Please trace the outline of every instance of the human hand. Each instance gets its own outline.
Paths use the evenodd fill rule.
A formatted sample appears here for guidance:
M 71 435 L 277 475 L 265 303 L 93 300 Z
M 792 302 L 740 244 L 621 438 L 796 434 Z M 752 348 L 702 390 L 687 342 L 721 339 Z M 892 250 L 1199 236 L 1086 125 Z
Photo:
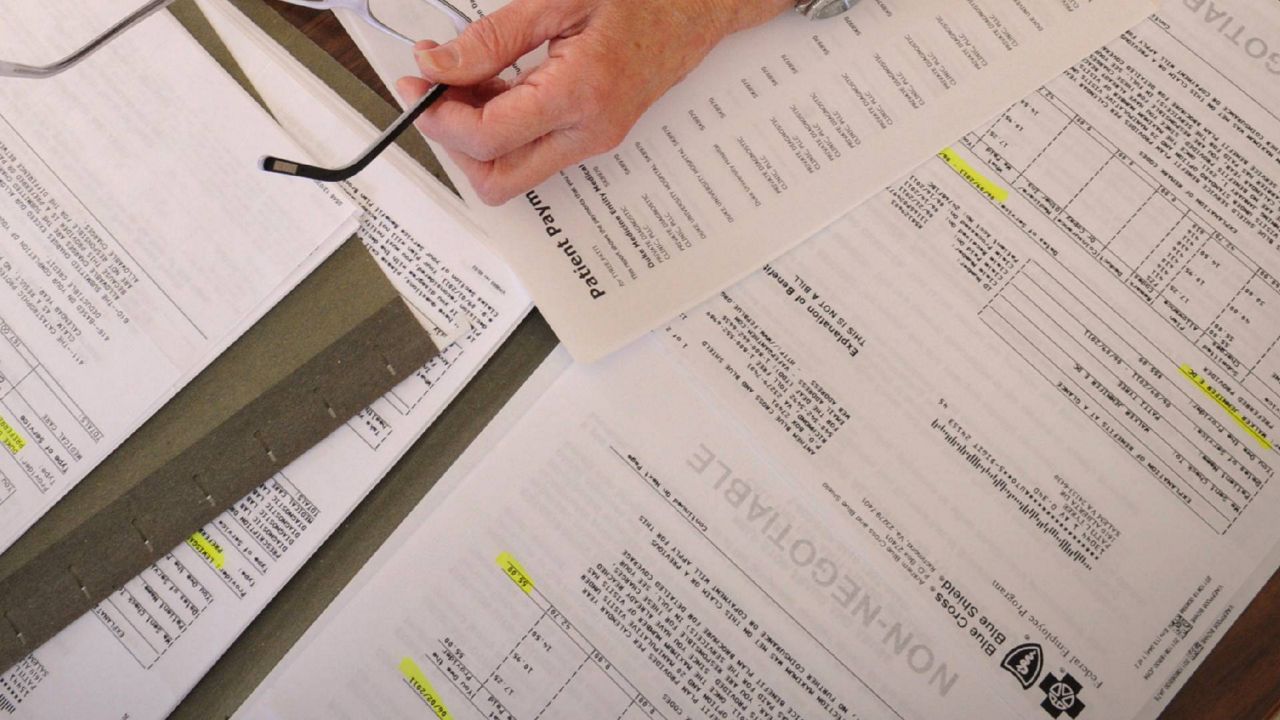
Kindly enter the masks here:
M 418 122 L 419 130 L 442 145 L 485 203 L 496 206 L 531 188 L 565 167 L 616 147 L 647 108 L 690 72 L 724 36 L 763 22 L 793 5 L 792 0 L 515 0 L 471 25 L 461 36 L 443 46 L 426 40 L 414 49 L 423 78 L 402 78 L 396 88 L 407 102 L 417 102 L 435 82 L 452 86 Z M 548 58 L 511 85 L 496 76 L 520 57 L 547 42 Z

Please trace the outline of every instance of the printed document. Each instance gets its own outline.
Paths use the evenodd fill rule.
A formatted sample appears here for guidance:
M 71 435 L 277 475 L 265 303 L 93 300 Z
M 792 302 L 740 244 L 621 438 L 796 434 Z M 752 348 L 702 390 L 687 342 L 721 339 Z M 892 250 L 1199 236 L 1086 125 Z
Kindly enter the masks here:
M 616 151 L 584 162 L 497 210 L 470 203 L 493 243 L 526 283 L 539 307 L 577 359 L 592 360 L 657 327 L 803 241 L 950 142 L 1145 17 L 1155 6 L 1148 0 L 1116 0 L 1088 3 L 1043 0 L 879 0 L 864 2 L 839 18 L 817 23 L 792 14 L 726 40 L 704 63 L 649 111 Z M 370 30 L 355 28 L 374 62 L 384 64 L 384 77 L 405 72 L 406 49 L 393 43 L 371 51 Z M 471 4 L 474 13 L 489 12 L 502 4 L 491 0 Z M 467 194 L 465 178 L 454 172 L 455 183 Z
M 298 152 L 297 147 L 166 12 L 149 19 L 71 71 L 46 80 L 0 78 L 0 552 L 8 546 L 133 431 L 355 230 L 355 205 L 307 183 L 284 183 L 255 169 L 264 152 Z M 5 59 L 36 64 L 54 61 L 136 8 L 135 0 L 114 0 L 87 5 L 66 0 L 17 0 L 0 9 L 0 44 Z
M 100 717 L 161 718 L 177 705 L 216 660 L 469 381 L 526 313 L 531 303 L 502 263 L 475 240 L 475 232 L 432 199 L 426 184 L 436 182 L 394 147 L 345 188 L 366 212 L 360 236 L 413 308 L 451 337 L 460 325 L 465 331 L 433 361 L 326 440 L 163 557 L 45 645 L 0 676 L 0 718 Z M 223 2 L 200 3 L 277 117 L 314 157 L 324 160 L 335 138 L 355 138 L 353 144 L 367 142 L 376 132 L 345 107 L 278 47 L 268 50 L 265 35 Z
M 1280 562 L 1276 444 L 1280 410 L 1280 267 L 1275 234 L 1279 93 L 1280 8 L 1272 4 L 1177 1 L 969 135 L 815 239 L 626 352 L 567 372 L 400 547 L 375 561 L 378 570 L 322 619 L 241 711 L 251 719 L 305 716 L 572 718 L 1155 718 Z

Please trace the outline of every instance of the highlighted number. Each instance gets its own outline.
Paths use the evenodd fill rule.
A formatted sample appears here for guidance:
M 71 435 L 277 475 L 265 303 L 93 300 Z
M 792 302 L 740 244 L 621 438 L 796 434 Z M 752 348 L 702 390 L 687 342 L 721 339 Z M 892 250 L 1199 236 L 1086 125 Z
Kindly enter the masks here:
M 497 564 L 502 571 L 523 591 L 527 594 L 530 594 L 534 588 L 534 581 L 510 553 L 503 552 L 496 559 Z

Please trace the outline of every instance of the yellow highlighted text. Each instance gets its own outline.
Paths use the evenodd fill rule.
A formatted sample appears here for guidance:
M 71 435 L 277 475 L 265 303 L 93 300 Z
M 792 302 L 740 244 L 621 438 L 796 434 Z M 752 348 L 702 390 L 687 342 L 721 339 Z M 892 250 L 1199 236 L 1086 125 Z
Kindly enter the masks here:
M 526 593 L 531 593 L 534 587 L 534 581 L 510 553 L 504 552 L 497 557 L 497 564 L 510 579 L 514 582 Z
M 27 441 L 2 417 L 0 417 L 0 444 L 6 447 L 15 455 L 25 447 Z
M 187 540 L 187 544 L 203 557 L 212 565 L 219 570 L 223 569 L 225 562 L 224 554 L 221 548 L 202 531 L 198 531 Z
M 980 173 L 952 149 L 947 147 L 937 155 L 966 180 L 988 197 L 998 203 L 1005 203 L 1009 195 L 1009 191 L 1000 186 Z
M 1190 366 L 1183 364 L 1180 369 L 1182 374 L 1195 385 L 1207 396 L 1214 401 L 1225 411 L 1251 436 L 1266 450 L 1272 450 L 1274 445 L 1263 435 L 1248 421 L 1242 415 L 1221 393 L 1210 385 L 1207 379 L 1200 375 Z
M 406 657 L 401 660 L 399 667 L 400 671 L 406 680 L 426 703 L 440 720 L 446 720 L 451 716 L 438 692 L 434 688 L 422 670 L 411 657 Z

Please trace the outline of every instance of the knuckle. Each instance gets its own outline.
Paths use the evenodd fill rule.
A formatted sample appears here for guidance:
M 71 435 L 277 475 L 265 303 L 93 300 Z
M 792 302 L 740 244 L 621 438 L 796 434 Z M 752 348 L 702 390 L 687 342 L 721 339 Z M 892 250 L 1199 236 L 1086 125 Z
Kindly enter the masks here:
M 483 162 L 488 162 L 496 159 L 500 154 L 500 150 L 498 146 L 497 141 L 490 137 L 481 135 L 471 135 L 466 137 L 467 146 L 466 153 L 476 160 Z
M 613 149 L 620 145 L 628 135 L 629 129 L 626 124 L 614 122 L 605 127 L 601 133 L 595 146 L 591 150 L 596 154 L 603 153 Z
M 491 162 L 497 159 L 500 155 L 499 151 L 490 143 L 479 143 L 468 150 L 468 154 L 474 159 L 481 162 Z
M 581 141 L 580 146 L 587 156 L 598 155 L 609 151 L 620 145 L 625 139 L 630 129 L 630 123 L 620 121 L 616 118 L 602 115 L 583 129 L 587 131 Z
M 482 53 L 490 57 L 501 56 L 509 43 L 505 30 L 495 22 L 491 16 L 487 15 L 472 23 L 465 32 L 471 43 Z M 469 59 L 464 59 L 465 63 Z
M 489 206 L 494 207 L 502 204 L 509 198 L 509 194 L 503 188 L 497 187 L 492 182 L 481 182 L 475 186 L 475 191 L 482 202 Z
M 572 82 L 571 100 L 582 117 L 587 118 L 596 117 L 610 109 L 611 100 L 617 91 L 615 81 L 605 59 L 593 52 L 582 52 L 572 59 L 576 74 L 571 78 L 561 78 L 562 81 Z
M 510 151 L 518 143 L 514 140 L 519 134 L 519 124 L 524 122 L 523 118 L 504 118 L 495 113 L 487 113 L 482 115 L 479 121 L 471 131 L 462 136 L 466 138 L 469 152 L 475 159 L 486 162 L 495 160 Z
M 609 106 L 608 89 L 601 83 L 589 78 L 584 78 L 578 88 L 575 100 L 579 114 L 586 118 L 593 118 L 597 117 L 607 110 Z
M 473 190 L 478 198 L 487 205 L 492 206 L 496 205 L 495 198 L 496 200 L 495 174 L 492 167 L 473 173 L 468 173 L 470 182 Z

